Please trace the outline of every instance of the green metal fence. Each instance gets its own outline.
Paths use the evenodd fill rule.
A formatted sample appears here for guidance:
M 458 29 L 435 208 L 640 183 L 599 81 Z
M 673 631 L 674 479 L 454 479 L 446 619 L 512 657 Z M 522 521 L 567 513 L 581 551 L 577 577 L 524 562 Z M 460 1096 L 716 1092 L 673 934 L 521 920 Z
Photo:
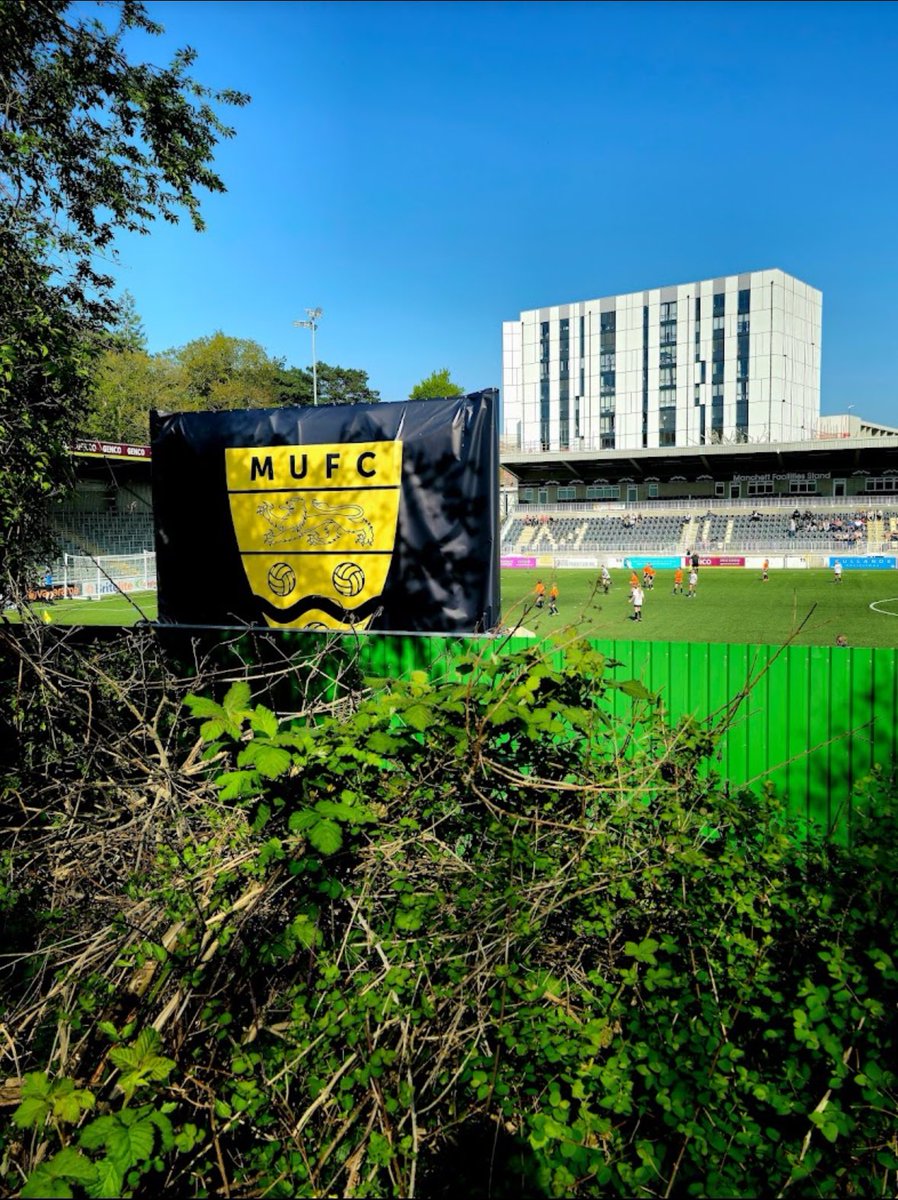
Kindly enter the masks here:
M 850 836 L 851 792 L 876 764 L 890 771 L 898 761 L 898 652 L 890 648 L 786 647 L 628 641 L 595 641 L 593 646 L 624 664 L 615 671 L 616 678 L 637 678 L 660 696 L 671 721 L 689 713 L 702 720 L 722 712 L 737 697 L 746 694 L 720 741 L 718 770 L 733 786 L 761 787 L 767 779 L 787 802 L 791 814 L 831 829 L 840 837 Z M 448 639 L 373 637 L 361 641 L 361 668 L 367 674 L 394 678 L 416 668 L 441 673 L 466 644 Z M 614 704 L 629 703 L 623 695 L 615 693 Z M 522 645 L 525 639 L 512 639 L 508 646 Z
M 627 641 L 594 641 L 593 646 L 622 664 L 614 672 L 616 679 L 637 678 L 660 696 L 670 721 L 689 713 L 702 721 L 722 712 L 739 695 L 745 696 L 719 742 L 718 772 L 733 786 L 762 787 L 768 779 L 794 815 L 829 829 L 840 839 L 851 836 L 851 792 L 876 764 L 890 771 L 898 762 L 898 651 L 891 648 L 785 647 Z M 337 680 L 344 662 L 353 660 L 363 677 L 400 678 L 412 670 L 424 670 L 432 677 L 452 674 L 454 661 L 473 645 L 469 638 L 364 634 L 325 651 Z M 327 642 L 306 634 L 253 634 L 226 644 L 218 633 L 205 635 L 218 646 L 216 657 L 230 652 L 233 664 L 309 656 L 310 664 Z M 531 639 L 515 638 L 494 645 L 512 649 L 532 644 Z M 613 692 L 611 702 L 622 707 L 631 702 L 621 693 Z M 493 640 L 477 639 L 484 651 Z

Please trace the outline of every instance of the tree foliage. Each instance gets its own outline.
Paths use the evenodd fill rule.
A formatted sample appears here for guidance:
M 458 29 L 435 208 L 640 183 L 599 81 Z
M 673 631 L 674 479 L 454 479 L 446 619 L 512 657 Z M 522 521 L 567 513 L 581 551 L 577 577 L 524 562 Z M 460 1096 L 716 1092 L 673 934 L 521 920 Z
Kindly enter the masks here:
M 283 360 L 269 355 L 259 343 L 218 333 L 194 340 L 177 349 L 152 355 L 133 341 L 133 323 L 119 344 L 98 354 L 93 363 L 90 405 L 80 428 L 93 437 L 145 443 L 149 438 L 148 413 L 153 408 L 165 411 L 220 411 L 229 409 L 313 404 L 312 372 L 294 367 L 286 367 Z M 364 370 L 319 364 L 319 403 L 342 404 L 379 401 L 379 393 L 368 386 L 368 376 Z
M 890 949 L 898 902 L 891 851 L 897 816 L 891 781 L 872 779 L 855 806 L 854 846 L 842 849 L 790 828 L 774 796 L 731 793 L 712 772 L 714 734 L 691 719 L 670 729 L 657 699 L 589 645 L 572 638 L 549 654 L 490 643 L 459 654 L 444 675 L 360 681 L 348 652 L 332 646 L 288 658 L 274 645 L 272 672 L 234 664 L 232 644 L 207 663 L 196 640 L 184 647 L 194 676 L 193 694 L 146 633 L 96 642 L 81 656 L 70 640 L 38 627 L 23 642 L 0 633 L 8 740 L 4 821 L 11 834 L 0 896 L 8 934 L 2 972 L 8 1114 L 0 1129 L 7 1186 L 26 1195 L 139 1193 L 266 1195 L 720 1196 L 893 1194 L 898 1163 L 898 966 Z
M 116 316 L 110 280 L 98 256 L 111 253 L 113 238 L 119 230 L 147 232 L 156 216 L 175 222 L 183 212 L 200 229 L 200 192 L 224 190 L 210 164 L 217 141 L 233 133 L 216 115 L 216 106 L 245 103 L 246 97 L 233 91 L 212 92 L 189 75 L 196 52 L 180 50 L 166 69 L 128 59 L 124 42 L 136 32 L 156 35 L 162 31 L 133 0 L 101 10 L 114 16 L 111 26 L 89 16 L 86 7 L 54 0 L 0 0 L 0 252 L 4 266 L 0 294 L 0 553 L 5 570 L 20 574 L 49 552 L 44 502 L 64 490 L 68 482 L 68 449 L 80 429 L 90 396 L 91 363 Z
M 451 380 L 448 367 L 436 371 L 415 385 L 410 394 L 409 399 L 416 400 L 438 398 L 450 398 L 464 395 L 464 389 Z

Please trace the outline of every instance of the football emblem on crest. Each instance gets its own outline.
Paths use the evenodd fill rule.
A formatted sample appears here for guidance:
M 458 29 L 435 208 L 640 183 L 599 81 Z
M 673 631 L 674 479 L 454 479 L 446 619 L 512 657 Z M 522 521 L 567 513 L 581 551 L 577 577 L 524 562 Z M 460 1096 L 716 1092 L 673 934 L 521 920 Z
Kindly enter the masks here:
M 335 589 L 340 595 L 351 597 L 358 595 L 365 586 L 365 576 L 363 570 L 358 564 L 351 562 L 342 562 L 334 569 L 332 579 Z
M 272 593 L 280 597 L 288 596 L 294 589 L 296 585 L 296 576 L 291 566 L 285 562 L 278 562 L 271 567 L 268 573 L 268 585 Z

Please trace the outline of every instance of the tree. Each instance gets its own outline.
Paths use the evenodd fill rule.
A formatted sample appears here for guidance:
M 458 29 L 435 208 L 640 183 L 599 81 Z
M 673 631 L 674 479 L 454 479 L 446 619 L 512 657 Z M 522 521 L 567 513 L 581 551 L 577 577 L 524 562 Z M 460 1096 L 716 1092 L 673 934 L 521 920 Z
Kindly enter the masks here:
M 361 369 L 345 368 L 320 362 L 316 366 L 319 404 L 338 404 L 375 403 L 380 401 L 380 392 L 369 387 L 367 372 Z M 280 402 L 286 405 L 306 405 L 314 402 L 312 369 L 289 367 L 280 372 L 279 383 Z
M 213 104 L 244 104 L 248 98 L 234 91 L 213 92 L 188 74 L 196 56 L 192 49 L 178 51 L 166 69 L 127 59 L 124 43 L 136 33 L 157 35 L 163 32 L 136 0 L 122 0 L 114 27 L 83 15 L 83 7 L 56 0 L 0 0 L 0 251 L 4 267 L 0 291 L 0 554 L 5 569 L 19 575 L 46 556 L 50 545 L 45 502 L 65 490 L 69 479 L 69 447 L 82 427 L 91 392 L 91 366 L 116 315 L 111 278 L 98 267 L 100 253 L 109 254 L 117 231 L 148 232 L 156 216 L 176 223 L 185 212 L 196 230 L 202 229 L 199 193 L 225 189 L 210 165 L 217 142 L 234 132 L 218 119 Z
M 338 404 L 375 403 L 380 401 L 380 393 L 370 388 L 368 382 L 368 374 L 364 370 L 332 366 L 326 363 L 317 363 L 318 387 L 318 399 L 320 404 Z
M 181 391 L 180 406 L 187 410 L 226 410 L 238 408 L 271 406 L 280 403 L 278 380 L 284 366 L 283 360 L 270 357 L 262 346 L 254 340 L 232 337 L 218 331 L 210 336 L 195 339 L 179 349 L 169 351 L 165 356 L 178 372 Z
M 88 436 L 140 444 L 146 444 L 149 438 L 148 415 L 151 408 L 174 410 L 182 408 L 183 390 L 179 368 L 163 355 L 151 355 L 142 349 L 107 350 L 95 360 L 93 372 L 93 392 L 89 410 L 84 419 L 83 430 Z
M 412 390 L 409 396 L 410 400 L 454 397 L 464 395 L 464 389 L 451 380 L 448 367 L 434 372 L 428 377 L 419 382 Z
M 109 339 L 113 348 L 124 351 L 145 351 L 147 346 L 144 327 L 136 306 L 134 298 L 130 292 L 124 291 L 118 301 L 116 315 Z

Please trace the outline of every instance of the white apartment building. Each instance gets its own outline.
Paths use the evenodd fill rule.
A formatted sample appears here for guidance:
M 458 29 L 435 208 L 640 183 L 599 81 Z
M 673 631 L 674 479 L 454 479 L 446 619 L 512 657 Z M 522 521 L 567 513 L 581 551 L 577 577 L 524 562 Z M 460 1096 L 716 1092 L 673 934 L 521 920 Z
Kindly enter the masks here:
M 815 437 L 820 418 L 821 292 L 780 270 L 772 269 L 525 311 L 518 320 L 503 322 L 502 435 L 504 448 L 514 451 L 631 450 L 708 444 L 797 442 Z

